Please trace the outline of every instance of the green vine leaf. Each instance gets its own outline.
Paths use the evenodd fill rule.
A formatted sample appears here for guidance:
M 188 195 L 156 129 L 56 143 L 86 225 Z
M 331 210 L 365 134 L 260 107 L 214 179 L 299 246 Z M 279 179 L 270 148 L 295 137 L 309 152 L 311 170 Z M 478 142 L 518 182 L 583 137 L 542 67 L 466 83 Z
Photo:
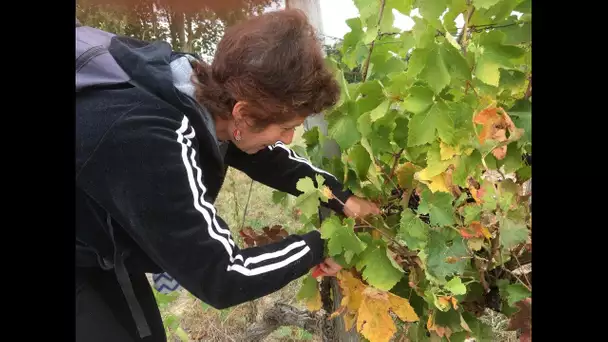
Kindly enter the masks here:
M 389 341 L 395 333 L 356 319 L 361 307 L 361 288 L 365 287 L 375 300 L 366 308 L 364 317 L 374 317 L 375 304 L 384 303 L 377 314 L 385 315 L 389 296 L 397 296 L 410 302 L 420 321 L 408 322 L 407 337 L 417 341 L 446 340 L 459 341 L 474 337 L 477 341 L 494 341 L 492 329 L 477 318 L 477 311 L 497 305 L 509 319 L 509 327 L 519 327 L 527 335 L 532 324 L 526 314 L 517 314 L 523 302 L 531 297 L 531 286 L 525 276 L 513 277 L 513 265 L 531 253 L 531 193 L 528 186 L 533 172 L 528 157 L 532 152 L 531 9 L 530 0 L 353 0 L 360 16 L 345 21 L 350 30 L 336 46 L 328 61 L 341 88 L 340 101 L 326 113 L 328 124 L 327 137 L 317 129 L 304 133 L 305 153 L 310 159 L 334 174 L 357 195 L 373 201 L 381 207 L 382 214 L 368 217 L 344 218 L 336 212 L 319 223 L 318 208 L 323 198 L 322 188 L 312 178 L 297 185 L 303 192 L 296 200 L 302 211 L 302 222 L 313 229 L 320 229 L 328 254 L 344 267 L 352 286 L 346 287 L 339 314 L 372 342 Z M 401 31 L 393 26 L 398 13 L 410 16 L 414 23 L 410 31 Z M 323 145 L 331 138 L 338 143 L 341 156 L 333 158 L 323 155 Z M 489 289 L 500 288 L 500 298 L 492 299 Z M 457 16 L 467 20 L 465 27 L 456 27 Z M 284 194 L 275 193 L 277 203 L 286 203 Z M 410 15 L 417 7 L 419 15 Z M 508 267 L 508 271 L 494 272 Z

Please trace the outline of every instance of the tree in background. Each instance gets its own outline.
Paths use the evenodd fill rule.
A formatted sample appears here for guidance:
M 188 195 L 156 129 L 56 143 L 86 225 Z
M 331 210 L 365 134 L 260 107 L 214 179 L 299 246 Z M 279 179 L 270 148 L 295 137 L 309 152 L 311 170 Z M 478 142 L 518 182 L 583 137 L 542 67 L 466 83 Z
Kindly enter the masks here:
M 268 9 L 279 6 L 280 0 L 196 0 L 77 0 L 76 9 L 76 15 L 82 24 L 119 34 L 130 36 L 144 40 L 162 40 L 170 42 L 175 50 L 198 53 L 202 56 L 212 56 L 219 41 L 225 29 L 231 25 L 251 15 L 260 14 Z

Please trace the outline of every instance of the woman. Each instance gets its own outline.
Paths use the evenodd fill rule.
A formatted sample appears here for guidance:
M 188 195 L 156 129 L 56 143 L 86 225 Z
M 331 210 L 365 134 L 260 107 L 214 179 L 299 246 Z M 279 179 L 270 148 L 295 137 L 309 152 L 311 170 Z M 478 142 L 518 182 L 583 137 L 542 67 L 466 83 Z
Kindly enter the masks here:
M 108 34 L 88 27 L 77 27 L 77 52 L 84 44 L 88 47 L 77 61 L 76 135 L 77 233 L 76 327 L 78 341 L 162 341 L 166 339 L 160 315 L 145 273 L 167 272 L 192 294 L 216 308 L 224 308 L 258 298 L 278 290 L 318 265 L 326 275 L 334 275 L 341 267 L 330 258 L 324 257 L 324 243 L 317 231 L 301 235 L 292 235 L 277 243 L 240 250 L 213 205 L 221 186 L 228 166 L 241 170 L 255 180 L 279 190 L 298 195 L 296 184 L 301 177 L 322 175 L 335 196 L 326 206 L 351 217 L 380 213 L 375 204 L 352 195 L 329 173 L 315 167 L 288 148 L 296 128 L 312 113 L 318 113 L 336 103 L 339 96 L 339 87 L 326 66 L 313 29 L 300 11 L 277 11 L 256 17 L 228 29 L 218 46 L 212 65 L 208 66 L 189 55 L 172 52 L 169 44 L 161 42 L 149 43 L 123 37 L 108 38 L 107 50 L 93 46 L 93 38 Z

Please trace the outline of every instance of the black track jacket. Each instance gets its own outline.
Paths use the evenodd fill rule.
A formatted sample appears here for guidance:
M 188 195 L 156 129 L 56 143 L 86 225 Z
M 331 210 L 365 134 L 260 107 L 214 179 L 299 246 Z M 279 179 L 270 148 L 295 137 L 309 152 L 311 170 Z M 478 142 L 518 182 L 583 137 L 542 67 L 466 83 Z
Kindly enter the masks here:
M 282 191 L 298 196 L 296 182 L 302 177 L 321 174 L 335 195 L 344 203 L 351 194 L 333 176 L 313 166 L 282 143 L 278 143 L 253 155 L 245 154 L 229 143 L 223 152 L 216 138 L 212 119 L 208 111 L 173 85 L 170 62 L 180 57 L 164 42 L 149 43 L 116 37 L 109 49 L 111 55 L 133 80 L 134 87 L 131 83 L 97 89 L 93 88 L 81 91 L 76 98 L 76 228 L 77 248 L 77 264 L 84 264 L 87 247 L 94 250 L 106 261 L 123 257 L 129 272 L 167 272 L 196 297 L 217 308 L 224 308 L 261 297 L 277 290 L 303 275 L 323 260 L 324 244 L 317 231 L 301 235 L 291 235 L 280 242 L 259 247 L 238 249 L 228 228 L 213 206 L 229 165 L 240 170 L 255 180 Z M 343 207 L 332 199 L 328 206 L 340 213 Z M 118 252 L 113 249 L 115 245 L 121 246 Z

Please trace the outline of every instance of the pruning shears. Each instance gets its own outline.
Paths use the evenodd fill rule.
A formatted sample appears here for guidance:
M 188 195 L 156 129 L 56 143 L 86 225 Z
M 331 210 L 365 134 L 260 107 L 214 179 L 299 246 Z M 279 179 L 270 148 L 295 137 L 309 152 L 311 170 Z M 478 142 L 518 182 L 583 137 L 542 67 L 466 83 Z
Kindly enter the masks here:
M 326 275 L 320 267 L 319 264 L 312 269 L 312 277 L 315 278 L 319 277 L 320 276 L 324 276 Z

